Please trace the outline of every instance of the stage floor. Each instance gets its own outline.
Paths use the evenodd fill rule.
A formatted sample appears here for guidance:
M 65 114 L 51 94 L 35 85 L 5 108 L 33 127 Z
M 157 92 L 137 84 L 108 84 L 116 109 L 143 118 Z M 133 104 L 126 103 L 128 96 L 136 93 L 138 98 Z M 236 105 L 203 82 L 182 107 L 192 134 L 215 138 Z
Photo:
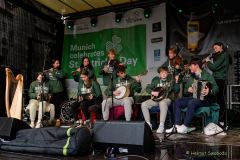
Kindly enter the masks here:
M 199 129 L 188 134 L 173 134 L 165 139 L 166 135 L 162 134 L 156 134 L 154 131 L 154 134 L 156 145 L 155 151 L 152 154 L 141 157 L 136 155 L 132 155 L 116 154 L 117 159 L 129 160 L 142 159 L 156 160 L 181 159 L 239 159 L 240 155 L 240 128 L 230 128 L 226 133 L 228 135 L 223 135 L 207 136 L 201 133 Z M 80 159 L 87 160 L 96 159 L 98 160 L 105 159 L 104 153 L 100 152 L 95 152 L 95 157 L 91 154 L 86 156 L 76 157 L 69 157 L 46 155 L 39 155 L 16 153 L 6 152 L 0 151 L 0 159 L 3 160 L 17 160 L 21 159 L 28 160 L 37 160 L 41 159 L 48 160 L 60 159 L 65 160 L 76 160 Z

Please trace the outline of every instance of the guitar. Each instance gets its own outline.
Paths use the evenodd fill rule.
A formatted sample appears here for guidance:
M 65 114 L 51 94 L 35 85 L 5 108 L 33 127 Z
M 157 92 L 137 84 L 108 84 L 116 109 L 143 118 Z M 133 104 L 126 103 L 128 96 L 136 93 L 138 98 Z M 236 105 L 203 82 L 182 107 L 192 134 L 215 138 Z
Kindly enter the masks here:
M 130 93 L 130 84 L 124 83 L 126 84 L 122 83 L 124 84 L 118 84 L 116 90 L 114 90 L 120 93 L 120 94 L 114 97 L 117 99 L 122 99 L 126 97 L 129 97 Z M 138 76 L 140 79 L 140 76 L 146 75 L 148 71 L 147 70 L 142 73 L 136 76 L 135 78 L 136 80 Z

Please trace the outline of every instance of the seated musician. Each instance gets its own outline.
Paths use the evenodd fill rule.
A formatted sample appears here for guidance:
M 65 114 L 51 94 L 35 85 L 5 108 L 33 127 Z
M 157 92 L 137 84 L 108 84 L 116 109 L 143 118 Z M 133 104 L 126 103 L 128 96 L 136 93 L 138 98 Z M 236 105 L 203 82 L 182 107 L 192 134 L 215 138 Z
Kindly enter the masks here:
M 216 95 L 218 91 L 218 87 L 215 80 L 214 80 L 213 76 L 204 70 L 201 69 L 202 63 L 202 61 L 198 58 L 193 58 L 190 62 L 191 77 L 189 79 L 185 86 L 184 91 L 184 92 L 189 94 L 191 96 L 189 97 L 184 97 L 176 100 L 175 104 L 173 109 L 175 114 L 174 122 L 178 133 L 186 133 L 190 131 L 189 125 L 194 115 L 194 112 L 200 107 L 206 106 L 211 104 L 214 100 L 215 96 Z M 183 124 L 182 125 L 181 118 L 181 109 L 187 107 L 187 111 L 184 120 Z M 196 88 L 196 84 L 200 84 L 200 82 L 206 82 L 208 83 L 204 86 L 198 85 Z M 165 131 L 168 133 L 172 132 L 173 128 L 171 128 Z M 200 92 L 200 96 L 195 97 L 196 93 Z
M 151 84 L 147 86 L 146 91 L 152 95 L 152 98 L 142 103 L 141 107 L 143 115 L 145 120 L 149 125 L 152 129 L 152 126 L 150 122 L 150 118 L 149 109 L 150 109 L 155 106 L 159 106 L 160 110 L 160 123 L 158 128 L 156 132 L 159 133 L 163 133 L 164 131 L 164 125 L 167 114 L 168 108 L 171 103 L 171 96 L 174 89 L 176 93 L 177 92 L 179 91 L 179 85 L 177 84 L 173 84 L 171 76 L 169 76 L 168 69 L 167 67 L 161 67 L 158 69 L 159 75 L 159 76 L 154 77 L 151 82 Z
M 98 82 L 94 80 L 89 78 L 89 73 L 87 70 L 83 69 L 80 76 L 81 78 L 78 85 L 78 97 L 77 101 L 73 103 L 71 107 L 75 120 L 77 120 L 77 116 L 79 113 L 79 109 L 81 109 L 87 121 L 89 118 L 89 110 L 88 112 L 90 106 L 97 104 L 101 105 L 102 100 L 102 94 L 100 86 Z M 82 125 L 81 123 L 80 125 Z
M 124 110 L 126 121 L 130 121 L 131 119 L 132 109 L 132 105 L 134 102 L 133 98 L 134 92 L 140 92 L 142 88 L 141 85 L 140 78 L 138 75 L 135 79 L 125 73 L 126 69 L 124 65 L 119 65 L 116 72 L 117 74 L 117 76 L 114 80 L 113 78 L 113 82 L 109 82 L 108 88 L 105 90 L 105 94 L 108 96 L 114 96 L 114 98 L 110 97 L 106 99 L 102 102 L 102 108 L 103 118 L 104 120 L 108 120 L 109 118 L 109 109 L 115 106 L 120 105 L 124 106 Z M 123 90 L 121 91 L 117 89 L 121 87 L 121 86 L 125 86 L 127 90 L 126 92 L 127 92 L 129 88 L 129 95 L 124 95 Z M 112 101 L 113 99 L 113 103 L 112 105 Z
M 30 87 L 28 93 L 30 99 L 29 103 L 28 108 L 30 112 L 30 122 L 31 120 L 30 126 L 33 128 L 40 128 L 42 124 L 41 122 L 42 120 L 42 113 L 43 115 L 46 111 L 50 111 L 50 118 L 49 123 L 51 124 L 54 119 L 55 113 L 55 109 L 54 105 L 48 102 L 51 96 L 51 90 L 49 86 L 49 83 L 44 81 L 43 82 L 44 78 L 42 71 L 37 74 L 37 79 L 30 84 Z M 38 112 L 38 120 L 35 127 L 35 121 L 37 110 Z

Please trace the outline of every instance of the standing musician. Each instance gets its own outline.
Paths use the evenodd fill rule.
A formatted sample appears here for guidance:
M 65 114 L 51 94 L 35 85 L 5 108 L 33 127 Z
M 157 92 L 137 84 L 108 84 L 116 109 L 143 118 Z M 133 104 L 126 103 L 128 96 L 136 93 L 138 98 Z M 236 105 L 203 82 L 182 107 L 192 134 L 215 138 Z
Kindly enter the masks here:
M 177 48 L 175 47 L 170 47 L 168 51 L 168 60 L 161 66 L 166 67 L 167 67 L 169 72 L 172 77 L 172 79 L 177 79 L 177 80 L 180 85 L 179 84 L 180 90 L 176 96 L 177 97 L 182 97 L 182 92 L 183 88 L 182 83 L 182 78 L 183 76 L 181 74 L 184 68 L 183 61 L 183 60 L 179 53 L 178 52 Z
M 211 62 L 211 57 L 208 57 L 205 59 L 207 67 L 211 70 L 218 86 L 220 89 L 217 95 L 217 102 L 220 106 L 220 122 L 224 122 L 224 119 L 226 115 L 224 116 L 225 103 L 226 84 L 227 73 L 229 65 L 229 59 L 228 55 L 224 52 L 224 47 L 222 43 L 221 42 L 217 42 L 213 44 L 213 48 L 215 52 L 212 57 L 213 62 Z
M 188 94 L 192 96 L 188 97 L 184 97 L 176 100 L 174 107 L 175 115 L 175 122 L 174 122 L 178 133 L 186 133 L 190 131 L 189 125 L 192 119 L 197 108 L 205 106 L 211 104 L 218 91 L 218 87 L 215 80 L 212 75 L 211 75 L 207 72 L 206 71 L 201 69 L 202 65 L 202 61 L 198 58 L 193 58 L 190 62 L 190 69 L 192 74 L 190 78 L 186 84 L 184 90 L 184 92 Z M 193 95 L 197 92 L 199 92 L 199 89 L 195 89 L 193 85 L 201 82 L 205 82 L 209 83 L 205 87 L 200 85 L 200 95 L 205 98 L 203 99 L 193 98 Z M 187 107 L 187 110 L 186 115 L 184 119 L 184 123 L 182 125 L 181 118 L 181 109 Z M 165 131 L 165 132 L 169 133 L 173 131 L 173 127 Z
M 103 84 L 104 86 L 108 86 L 108 85 L 111 80 L 111 78 L 115 79 L 116 77 L 116 68 L 120 63 L 120 61 L 116 59 L 116 53 L 114 49 L 110 49 L 107 54 L 108 58 L 108 60 L 102 64 L 102 66 L 100 68 L 100 75 L 104 76 L 103 77 Z
M 169 47 L 168 54 L 168 60 L 161 66 L 166 67 L 167 67 L 171 75 L 173 75 L 175 71 L 175 74 L 174 76 L 181 72 L 182 68 L 183 70 L 183 66 L 182 57 L 177 53 L 177 49 L 173 47 L 171 47 L 170 49 Z
M 84 69 L 88 71 L 89 73 L 89 78 L 92 79 L 96 80 L 96 77 L 94 73 L 94 69 L 91 63 L 89 58 L 87 57 L 82 57 L 81 63 L 80 67 L 75 70 L 77 71 L 73 71 L 72 74 L 73 77 L 76 82 L 79 82 L 80 77 L 79 76 L 77 73 L 80 73 L 80 75 L 83 70 Z
M 46 77 L 49 81 L 50 87 L 52 88 L 52 92 L 53 94 L 51 100 L 51 104 L 52 102 L 55 106 L 55 118 L 57 119 L 56 121 L 56 125 L 58 128 L 61 124 L 60 123 L 60 116 L 61 110 L 60 105 L 61 105 L 63 101 L 67 99 L 64 89 L 63 81 L 65 77 L 65 76 L 64 72 L 60 69 L 60 61 L 57 59 L 53 59 L 52 62 L 52 68 L 45 71 Z
M 109 96 L 114 96 L 112 105 L 112 97 L 105 99 L 102 103 L 102 108 L 103 118 L 104 120 L 108 120 L 109 118 L 109 111 L 111 107 L 114 107 L 114 105 L 120 105 L 124 106 L 125 115 L 126 121 L 130 121 L 131 119 L 132 109 L 132 105 L 134 102 L 133 98 L 134 92 L 140 92 L 142 88 L 141 85 L 140 78 L 138 75 L 135 79 L 125 73 L 126 69 L 124 65 L 119 65 L 117 68 L 117 76 L 113 81 L 113 83 L 109 83 L 109 85 L 105 92 L 106 95 Z M 124 96 L 120 96 L 125 92 L 117 89 L 121 88 L 124 88 L 125 85 L 126 93 Z
M 143 115 L 145 120 L 149 125 L 152 129 L 152 126 L 150 122 L 150 118 L 149 109 L 150 109 L 155 106 L 159 106 L 160 110 L 160 123 L 158 128 L 156 132 L 159 133 L 163 133 L 164 131 L 164 126 L 165 120 L 167 115 L 168 107 L 171 103 L 171 91 L 172 93 L 174 89 L 175 93 L 179 91 L 179 85 L 175 83 L 176 84 L 173 84 L 172 79 L 169 75 L 167 67 L 160 67 L 158 70 L 159 76 L 154 77 L 151 82 L 151 84 L 147 86 L 146 91 L 152 95 L 152 98 L 142 103 L 141 107 Z
M 51 89 L 49 85 L 49 83 L 44 81 L 44 77 L 42 72 L 38 72 L 36 80 L 31 83 L 30 86 L 28 93 L 30 99 L 29 104 L 27 107 L 29 109 L 30 113 L 30 122 L 31 120 L 30 127 L 33 128 L 40 128 L 42 124 L 41 121 L 42 121 L 42 117 L 45 112 L 46 111 L 50 111 L 50 118 L 49 123 L 51 124 L 54 118 L 55 114 L 55 109 L 54 105 L 48 102 L 51 96 Z M 36 113 L 38 110 L 38 120 L 35 127 L 35 123 Z
M 79 112 L 79 109 L 81 109 L 84 115 L 87 120 L 89 119 L 89 113 L 88 109 L 93 105 L 97 104 L 101 105 L 102 100 L 103 100 L 100 86 L 98 82 L 92 79 L 90 79 L 88 70 L 83 69 L 80 76 L 81 78 L 81 80 L 79 80 L 78 89 L 78 97 L 77 101 L 73 103 L 71 107 L 75 120 L 77 120 L 77 116 Z

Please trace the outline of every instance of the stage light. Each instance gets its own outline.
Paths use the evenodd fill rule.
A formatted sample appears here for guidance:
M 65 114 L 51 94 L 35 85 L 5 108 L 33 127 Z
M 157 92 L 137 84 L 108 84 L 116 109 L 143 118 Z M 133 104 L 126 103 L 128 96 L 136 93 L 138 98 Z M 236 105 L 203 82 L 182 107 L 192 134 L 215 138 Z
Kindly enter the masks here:
M 178 12 L 181 13 L 183 12 L 182 9 L 178 9 Z
M 67 28 L 69 29 L 73 29 L 74 25 L 74 22 L 72 21 L 67 21 Z
M 97 19 L 98 18 L 94 17 L 92 19 L 91 17 L 91 22 L 90 22 L 92 27 L 96 27 L 97 23 Z
M 116 14 L 115 18 L 115 22 L 118 23 L 120 23 L 122 18 L 122 14 L 121 13 L 117 13 L 119 14 Z
M 145 18 L 149 18 L 151 14 L 151 9 L 149 8 L 145 8 L 144 11 L 144 16 Z

